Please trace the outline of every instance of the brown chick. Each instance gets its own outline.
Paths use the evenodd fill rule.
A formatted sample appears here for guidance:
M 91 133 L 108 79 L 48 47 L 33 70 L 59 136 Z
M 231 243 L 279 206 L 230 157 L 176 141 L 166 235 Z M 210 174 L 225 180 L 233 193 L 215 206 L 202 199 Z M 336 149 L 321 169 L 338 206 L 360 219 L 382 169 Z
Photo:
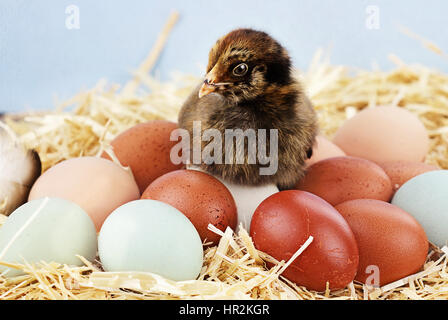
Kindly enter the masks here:
M 255 147 L 248 139 L 237 139 L 233 150 L 237 150 L 238 145 L 245 147 L 244 162 L 237 161 L 236 151 L 229 162 L 219 163 L 207 163 L 202 159 L 200 165 L 201 169 L 229 182 L 248 185 L 277 184 L 280 189 L 289 189 L 294 187 L 305 171 L 305 160 L 311 156 L 317 130 L 316 116 L 312 106 L 298 82 L 292 74 L 290 57 L 285 49 L 276 41 L 266 33 L 249 29 L 237 29 L 219 39 L 210 51 L 206 79 L 191 94 L 184 104 L 179 115 L 179 127 L 188 130 L 193 141 L 193 121 L 200 121 L 202 134 L 208 129 L 217 129 L 224 136 L 227 129 L 255 130 L 258 139 L 257 152 L 261 152 L 260 142 L 264 141 L 266 154 L 269 154 L 271 161 L 277 161 L 277 171 L 269 174 L 261 174 L 260 168 L 267 167 L 266 158 L 260 157 L 254 162 L 249 153 L 250 146 Z M 274 149 L 275 145 L 270 129 L 277 129 L 278 139 L 278 148 Z M 223 141 L 222 158 L 230 151 Z M 258 129 L 266 129 L 266 140 L 259 133 Z M 203 150 L 209 141 L 201 141 Z

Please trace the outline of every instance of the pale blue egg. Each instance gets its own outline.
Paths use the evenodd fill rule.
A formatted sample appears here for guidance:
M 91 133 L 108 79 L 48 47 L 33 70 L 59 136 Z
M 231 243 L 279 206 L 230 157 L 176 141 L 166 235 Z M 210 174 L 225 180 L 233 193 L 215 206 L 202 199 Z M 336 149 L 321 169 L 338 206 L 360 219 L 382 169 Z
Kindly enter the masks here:
M 28 202 L 18 208 L 9 216 L 4 224 L 0 229 L 0 261 L 15 263 L 34 263 L 42 261 L 49 262 L 56 262 L 69 265 L 83 265 L 83 262 L 75 255 L 79 255 L 89 260 L 94 260 L 97 250 L 97 236 L 93 222 L 86 212 L 77 205 L 67 200 L 56 198 L 43 198 Z M 5 272 L 5 276 L 13 276 L 23 274 L 20 270 L 0 266 L 0 272 Z
M 98 241 L 100 258 L 105 271 L 134 271 L 151 272 L 173 280 L 191 280 L 197 278 L 202 267 L 203 261 L 203 246 L 198 233 L 187 217 L 175 208 L 162 202 L 154 200 L 135 200 L 121 206 L 112 212 L 105 221 L 100 231 Z
M 391 203 L 401 208 L 412 215 L 423 227 L 429 240 L 433 243 L 439 246 L 446 245 L 448 238 L 448 170 L 438 170 L 425 173 L 417 176 L 405 183 L 396 193 Z

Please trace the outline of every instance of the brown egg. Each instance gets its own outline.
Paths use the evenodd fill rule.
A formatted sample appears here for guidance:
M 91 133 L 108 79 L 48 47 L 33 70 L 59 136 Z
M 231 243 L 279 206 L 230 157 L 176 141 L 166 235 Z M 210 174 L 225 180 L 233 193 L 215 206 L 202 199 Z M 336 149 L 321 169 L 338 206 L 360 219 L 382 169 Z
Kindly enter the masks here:
M 305 176 L 296 186 L 297 189 L 310 192 L 322 198 L 331 204 L 336 205 L 344 201 L 363 198 L 370 199 L 376 199 L 385 201 L 389 201 L 393 194 L 391 181 L 382 168 L 373 162 L 363 159 L 351 157 L 337 157 L 323 160 L 316 163 L 309 167 Z
M 166 174 L 153 181 L 144 192 L 141 198 L 157 200 L 164 202 L 173 206 L 186 215 L 196 228 L 202 240 L 216 244 L 220 241 L 220 236 L 209 230 L 207 224 L 211 224 L 223 231 L 228 227 L 235 229 L 237 222 L 237 209 L 233 198 L 229 190 L 217 179 L 205 173 L 194 170 L 178 170 Z
M 388 162 L 378 163 L 384 170 L 391 180 L 394 192 L 400 188 L 404 183 L 416 176 L 429 171 L 440 170 L 437 166 L 427 164 L 420 162 L 397 161 Z
M 413 161 L 418 162 L 423 160 L 427 153 L 429 148 L 429 139 L 428 134 L 424 126 L 417 116 L 403 108 L 391 106 L 381 106 L 372 108 L 366 108 L 345 122 L 336 133 L 333 142 L 341 148 L 347 155 L 357 157 L 364 158 L 375 162 L 396 161 Z
M 314 238 L 310 245 L 288 266 L 282 275 L 291 281 L 313 290 L 321 291 L 325 290 L 328 281 L 330 289 L 344 288 L 354 279 L 358 266 L 358 251 L 355 238 L 345 219 L 328 203 L 322 199 L 310 193 L 296 190 L 288 190 L 279 192 L 265 199 L 257 208 L 252 219 L 250 231 L 251 236 L 257 249 L 267 253 L 278 260 L 288 261 L 311 235 Z
M 111 143 L 114 152 L 120 162 L 124 166 L 129 166 L 140 189 L 140 193 L 144 191 L 149 184 L 154 180 L 164 174 L 182 168 L 184 164 L 174 164 L 171 162 L 170 155 L 171 148 L 179 142 L 170 140 L 170 135 L 172 131 L 178 128 L 176 123 L 160 120 L 156 120 L 134 126 L 118 135 Z M 102 157 L 110 159 L 107 153 L 103 153 Z
M 428 240 L 422 227 L 412 216 L 400 208 L 391 204 L 376 200 L 360 199 L 345 202 L 336 206 L 337 210 L 342 214 L 350 226 L 356 238 L 359 250 L 359 266 L 356 280 L 371 285 L 381 286 L 418 272 L 425 262 L 428 251 Z
M 346 155 L 341 149 L 329 140 L 321 135 L 316 136 L 316 142 L 313 148 L 313 153 L 311 158 L 306 161 L 306 164 L 309 166 L 319 161 L 329 158 L 342 156 Z

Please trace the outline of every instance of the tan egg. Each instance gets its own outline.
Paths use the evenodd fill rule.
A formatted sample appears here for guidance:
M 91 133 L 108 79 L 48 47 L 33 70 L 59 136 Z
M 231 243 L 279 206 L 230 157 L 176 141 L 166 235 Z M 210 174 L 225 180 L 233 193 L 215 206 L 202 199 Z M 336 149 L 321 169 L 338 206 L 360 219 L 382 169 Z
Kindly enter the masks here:
M 343 150 L 347 155 L 367 159 L 375 162 L 398 161 L 409 161 L 420 162 L 424 160 L 429 148 L 429 141 L 428 134 L 424 126 L 417 116 L 402 108 L 389 106 L 378 107 L 365 109 L 360 112 L 350 119 L 346 121 L 336 133 L 333 142 Z
M 343 151 L 337 146 L 332 142 L 322 135 L 317 135 L 315 144 L 313 147 L 313 153 L 310 159 L 306 161 L 307 167 L 321 160 L 334 157 L 345 156 L 345 152 Z
M 49 169 L 37 179 L 30 192 L 29 201 L 45 197 L 54 197 L 69 200 L 80 206 L 92 219 L 98 232 L 106 218 L 112 211 L 123 204 L 140 198 L 138 186 L 132 176 L 125 170 L 113 162 L 102 158 L 90 157 L 82 157 L 66 160 L 57 164 Z
M 378 163 L 384 170 L 391 180 L 394 191 L 398 190 L 402 185 L 411 179 L 421 174 L 429 171 L 440 170 L 440 168 L 434 165 L 431 165 L 419 162 L 397 161 L 388 162 Z

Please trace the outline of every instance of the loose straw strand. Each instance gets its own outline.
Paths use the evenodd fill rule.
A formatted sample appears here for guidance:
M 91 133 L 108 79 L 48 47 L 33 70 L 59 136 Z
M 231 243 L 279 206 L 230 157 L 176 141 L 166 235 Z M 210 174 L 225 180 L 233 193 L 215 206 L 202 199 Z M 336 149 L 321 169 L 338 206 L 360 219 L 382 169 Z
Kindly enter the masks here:
M 151 71 L 158 59 L 164 47 L 173 28 L 177 22 L 179 18 L 179 14 L 177 11 L 173 11 L 169 17 L 162 31 L 159 35 L 155 44 L 147 57 L 143 62 L 138 69 L 141 73 L 147 74 Z M 140 78 L 137 73 L 132 80 L 126 84 L 123 89 L 122 94 L 126 96 L 131 96 L 134 94 L 140 83 Z

